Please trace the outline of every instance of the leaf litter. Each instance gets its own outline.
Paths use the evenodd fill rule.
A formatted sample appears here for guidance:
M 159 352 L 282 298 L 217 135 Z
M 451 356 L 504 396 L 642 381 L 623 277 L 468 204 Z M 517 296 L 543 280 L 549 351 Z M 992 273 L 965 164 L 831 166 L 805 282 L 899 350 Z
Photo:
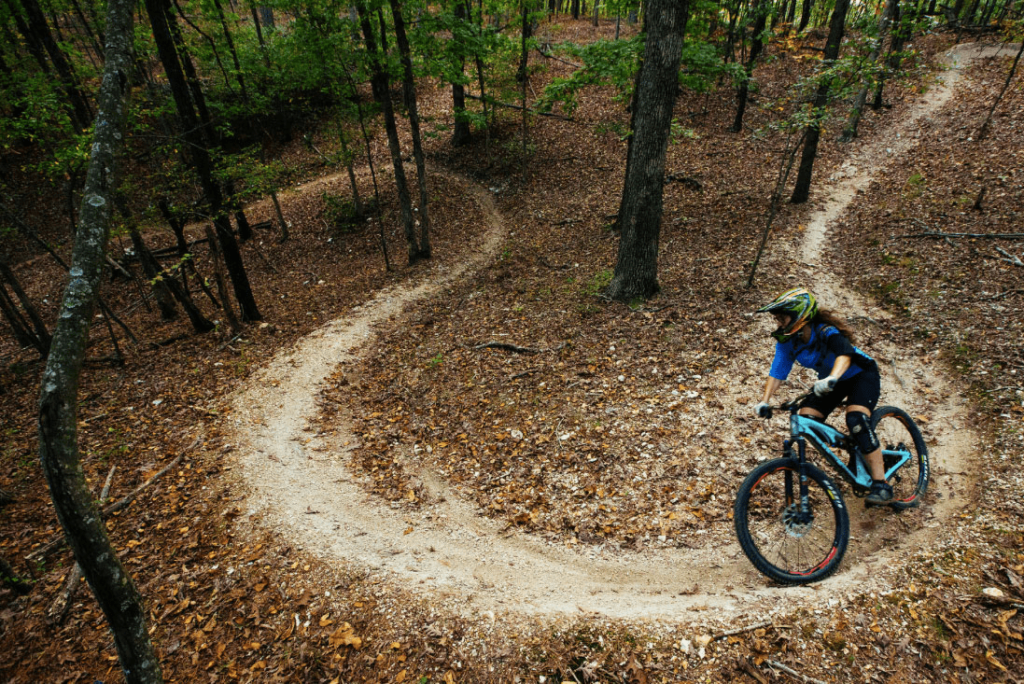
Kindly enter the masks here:
M 279 276 L 251 259 L 270 323 L 225 346 L 210 335 L 158 349 L 160 374 L 91 368 L 83 405 L 87 468 L 100 482 L 113 461 L 140 482 L 200 433 L 207 437 L 185 464 L 110 524 L 119 549 L 138 542 L 124 555 L 149 604 L 168 680 L 333 681 L 372 679 L 591 681 L 734 680 L 752 671 L 771 682 L 786 668 L 820 679 L 960 681 L 1005 678 L 1020 661 L 1020 574 L 1019 492 L 1010 486 L 1022 452 L 1012 428 L 1013 407 L 983 401 L 990 391 L 949 417 L 924 401 L 920 416 L 957 432 L 974 425 L 983 451 L 1001 456 L 984 488 L 955 472 L 932 496 L 959 497 L 943 538 L 912 552 L 897 546 L 900 536 L 927 523 L 928 507 L 906 519 L 884 518 L 880 543 L 899 553 L 849 558 L 843 572 L 861 584 L 837 579 L 811 589 L 771 590 L 750 570 L 743 585 L 721 587 L 723 595 L 775 591 L 785 598 L 768 611 L 770 625 L 716 640 L 754 612 L 718 615 L 696 577 L 677 588 L 698 600 L 680 618 L 647 620 L 642 600 L 632 618 L 614 619 L 592 612 L 540 620 L 488 609 L 467 616 L 462 591 L 411 589 L 358 559 L 336 562 L 272 527 L 252 527 L 250 501 L 238 489 L 236 441 L 224 439 L 227 390 L 254 378 L 279 350 L 353 307 L 395 277 L 383 277 L 370 235 L 361 253 L 343 262 L 325 251 L 326 238 L 312 220 L 317 211 L 293 197 L 288 211 L 305 211 L 294 251 L 280 249 Z M 668 543 L 699 537 L 726 543 L 729 525 L 718 518 L 741 474 L 778 443 L 779 431 L 742 418 L 769 358 L 762 328 L 741 314 L 798 274 L 787 249 L 774 253 L 758 293 L 740 288 L 770 175 L 725 185 L 723 172 L 769 142 L 726 145 L 729 93 L 723 90 L 695 128 L 706 138 L 670 150 L 670 167 L 701 178 L 703 194 L 670 184 L 663 240 L 662 295 L 639 311 L 628 311 L 592 295 L 614 257 L 615 238 L 602 228 L 615 207 L 622 146 L 607 136 L 583 147 L 578 128 L 536 125 L 537 148 L 562 161 L 534 165 L 530 186 L 493 192 L 508 234 L 496 261 L 413 308 L 399 325 L 383 327 L 362 363 L 323 389 L 323 415 L 311 428 L 327 437 L 346 419 L 359 435 L 347 464 L 362 482 L 363 504 L 410 518 L 446 497 L 492 516 L 497 526 L 560 547 L 601 548 L 631 561 L 653 552 L 683 553 L 691 548 Z M 84 590 L 56 641 L 44 640 L 43 610 L 64 577 L 56 556 L 27 600 L 3 597 L 0 668 L 13 681 L 70 681 L 119 675 L 102 618 Z M 25 416 L 9 448 L 24 459 L 3 475 L 20 496 L 4 515 L 19 522 L 1 549 L 15 559 L 56 533 L 32 459 L 31 417 Z M 957 346 L 937 337 L 894 363 L 910 377 L 916 367 L 954 369 Z M 855 239 L 824 257 L 862 277 L 866 263 L 885 274 L 886 260 Z M 452 241 L 436 253 L 454 255 L 478 236 L 480 219 L 435 221 Z M 906 338 L 899 306 L 885 300 L 892 315 L 866 333 L 870 344 Z M 807 211 L 786 206 L 776 239 L 800 239 Z M 503 169 L 472 168 L 474 160 L 439 149 L 433 159 L 488 177 Z M 1005 347 L 981 348 L 971 368 L 982 382 Z M 493 339 L 544 351 L 532 356 L 471 348 Z M 464 185 L 452 181 L 445 206 L 473 213 Z M 899 558 L 906 569 L 875 573 L 872 558 Z M 922 320 L 944 320 L 926 298 L 917 309 Z M 900 89 L 893 119 L 914 99 L 909 87 Z M 1004 144 L 992 150 L 992 168 L 1019 146 Z M 838 146 L 825 144 L 822 169 L 842 156 Z M 950 106 L 962 109 L 982 100 L 960 92 Z M 1005 60 L 989 67 L 992 90 Z M 317 278 L 295 276 L 311 265 Z

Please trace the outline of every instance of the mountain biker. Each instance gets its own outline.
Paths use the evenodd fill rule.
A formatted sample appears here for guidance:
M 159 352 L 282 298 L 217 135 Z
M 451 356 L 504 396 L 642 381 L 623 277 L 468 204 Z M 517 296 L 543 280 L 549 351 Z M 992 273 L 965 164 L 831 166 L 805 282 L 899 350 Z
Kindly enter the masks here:
M 893 488 L 884 480 L 884 465 L 880 445 L 870 425 L 870 417 L 880 398 L 880 377 L 876 361 L 853 345 L 853 334 L 846 322 L 832 312 L 820 308 L 814 295 L 804 288 L 796 288 L 783 293 L 759 309 L 756 313 L 771 313 L 779 327 L 771 334 L 776 340 L 775 355 L 763 392 L 762 401 L 754 407 L 757 417 L 767 418 L 770 414 L 769 400 L 791 371 L 794 361 L 818 373 L 818 381 L 814 383 L 813 393 L 802 402 L 799 414 L 822 421 L 846 399 L 846 422 L 853 440 L 864 455 L 873 482 L 865 500 L 867 505 L 886 505 L 893 500 Z

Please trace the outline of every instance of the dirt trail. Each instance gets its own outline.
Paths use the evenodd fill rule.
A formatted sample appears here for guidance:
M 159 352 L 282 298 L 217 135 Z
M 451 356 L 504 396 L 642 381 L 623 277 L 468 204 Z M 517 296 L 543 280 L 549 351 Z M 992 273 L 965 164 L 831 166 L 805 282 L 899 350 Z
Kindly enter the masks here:
M 594 613 L 625 619 L 753 619 L 802 603 L 831 607 L 851 592 L 885 585 L 890 556 L 907 553 L 937 534 L 940 525 L 966 500 L 945 496 L 917 514 L 913 532 L 906 533 L 877 510 L 865 515 L 852 504 L 854 538 L 840 574 L 823 585 L 829 589 L 769 587 L 751 567 L 735 542 L 699 550 L 624 552 L 597 546 L 574 551 L 515 531 L 483 516 L 427 472 L 417 473 L 432 492 L 431 503 L 415 513 L 395 509 L 367 493 L 346 463 L 348 451 L 356 441 L 344 424 L 329 438 L 309 431 L 323 381 L 340 366 L 358 364 L 361 349 L 374 338 L 374 328 L 401 314 L 405 307 L 433 295 L 471 269 L 482 266 L 496 254 L 506 231 L 487 191 L 467 182 L 467 190 L 488 218 L 487 232 L 463 264 L 447 270 L 436 267 L 414 282 L 380 291 L 369 301 L 282 352 L 233 398 L 234 442 L 241 479 L 249 488 L 249 514 L 290 539 L 294 545 L 327 561 L 370 568 L 432 598 L 445 609 L 465 615 Z M 947 492 L 965 484 L 948 480 L 964 470 L 975 439 L 964 427 L 963 404 L 941 379 L 924 374 L 918 359 L 884 347 L 881 352 L 887 403 L 903 404 L 912 414 L 927 409 L 933 417 L 927 428 L 938 472 L 932 486 Z M 898 129 L 864 150 L 842 170 L 844 178 L 829 188 L 829 200 L 811 219 L 798 259 L 813 265 L 821 258 L 829 222 L 840 215 L 883 163 L 887 152 L 897 156 L 915 142 L 915 123 L 948 101 L 963 62 L 995 51 L 964 46 L 950 54 L 951 71 Z M 813 268 L 808 282 L 833 308 L 878 319 L 883 313 L 867 305 L 821 268 Z

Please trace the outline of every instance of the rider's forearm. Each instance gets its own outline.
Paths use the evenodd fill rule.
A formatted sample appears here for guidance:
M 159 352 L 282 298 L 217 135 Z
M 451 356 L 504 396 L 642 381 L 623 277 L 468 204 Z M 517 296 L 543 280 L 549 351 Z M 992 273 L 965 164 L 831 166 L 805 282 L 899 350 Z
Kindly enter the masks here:
M 842 378 L 843 374 L 851 367 L 851 357 L 846 355 L 841 356 L 837 356 L 830 374 L 830 376 L 838 380 L 838 379 Z
M 768 403 L 771 397 L 781 384 L 781 380 L 769 376 L 766 382 L 763 394 L 762 401 L 764 403 Z

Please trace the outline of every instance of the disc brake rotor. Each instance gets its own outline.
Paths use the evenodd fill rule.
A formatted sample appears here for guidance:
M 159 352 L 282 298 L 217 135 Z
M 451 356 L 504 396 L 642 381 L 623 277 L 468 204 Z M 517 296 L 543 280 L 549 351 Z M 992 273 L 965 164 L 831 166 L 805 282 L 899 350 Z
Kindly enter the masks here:
M 813 525 L 813 515 L 810 513 L 804 513 L 799 510 L 799 504 L 795 502 L 784 509 L 783 514 L 783 523 L 788 535 L 795 538 L 801 538 L 808 533 Z

